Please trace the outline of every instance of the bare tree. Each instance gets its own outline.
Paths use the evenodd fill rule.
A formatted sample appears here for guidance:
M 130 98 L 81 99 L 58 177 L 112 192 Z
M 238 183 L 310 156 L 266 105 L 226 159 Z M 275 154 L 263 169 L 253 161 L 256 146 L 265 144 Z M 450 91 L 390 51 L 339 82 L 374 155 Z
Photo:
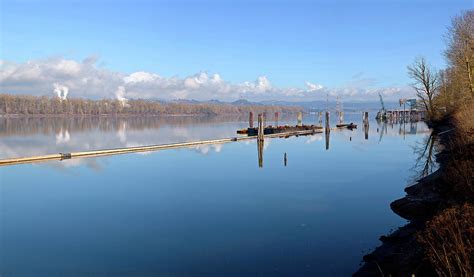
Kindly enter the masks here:
M 422 58 L 417 58 L 413 64 L 407 67 L 409 77 L 413 79 L 412 87 L 416 90 L 417 97 L 421 100 L 430 117 L 434 115 L 435 110 L 434 99 L 438 93 L 439 89 L 439 80 L 440 82 L 439 74 L 428 65 L 424 57 L 420 57 Z

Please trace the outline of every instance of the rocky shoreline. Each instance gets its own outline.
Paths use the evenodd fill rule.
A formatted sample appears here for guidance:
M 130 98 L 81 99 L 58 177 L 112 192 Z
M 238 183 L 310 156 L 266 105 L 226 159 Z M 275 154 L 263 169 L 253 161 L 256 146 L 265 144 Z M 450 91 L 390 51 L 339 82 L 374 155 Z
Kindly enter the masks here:
M 445 178 L 448 167 L 453 166 L 449 161 L 456 158 L 452 152 L 451 143 L 456 134 L 455 130 L 456 126 L 452 118 L 447 117 L 442 121 L 430 126 L 433 130 L 433 135 L 437 136 L 438 142 L 443 149 L 435 155 L 439 168 L 434 172 L 420 179 L 416 183 L 405 188 L 406 196 L 392 202 L 389 207 L 400 217 L 407 219 L 409 223 L 390 234 L 381 236 L 382 245 L 363 257 L 363 266 L 352 276 L 414 276 L 437 276 L 436 271 L 427 259 L 423 247 L 417 239 L 417 235 L 425 229 L 428 222 L 445 208 L 461 203 L 454 194 L 446 194 L 445 190 L 450 184 Z M 472 161 L 472 157 L 468 154 L 467 159 Z M 472 150 L 472 145 L 467 145 L 468 149 Z

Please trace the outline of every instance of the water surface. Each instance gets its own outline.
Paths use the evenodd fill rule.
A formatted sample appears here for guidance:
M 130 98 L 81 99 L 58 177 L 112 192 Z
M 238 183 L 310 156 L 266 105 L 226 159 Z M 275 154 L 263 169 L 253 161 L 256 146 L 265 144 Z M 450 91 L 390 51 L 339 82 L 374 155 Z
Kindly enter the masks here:
M 135 276 L 152 275 L 188 276 L 193 275 L 347 276 L 357 270 L 363 255 L 379 245 L 378 237 L 406 223 L 390 211 L 389 203 L 404 195 L 403 189 L 413 176 L 412 168 L 417 158 L 414 148 L 430 135 L 424 123 L 380 125 L 371 120 L 367 138 L 362 127 L 360 114 L 345 116 L 360 126 L 358 130 L 333 130 L 326 150 L 325 134 L 266 140 L 263 153 L 263 167 L 259 167 L 256 141 L 250 141 L 153 152 L 0 167 L 0 272 L 2 276 L 54 276 L 86 274 Z M 58 118 L 0 119 L 0 158 L 185 141 L 236 136 L 234 130 L 248 126 L 245 118 Z M 291 117 L 281 121 L 294 124 Z M 307 116 L 306 123 L 318 120 Z M 288 158 L 286 167 L 283 158 L 285 152 Z

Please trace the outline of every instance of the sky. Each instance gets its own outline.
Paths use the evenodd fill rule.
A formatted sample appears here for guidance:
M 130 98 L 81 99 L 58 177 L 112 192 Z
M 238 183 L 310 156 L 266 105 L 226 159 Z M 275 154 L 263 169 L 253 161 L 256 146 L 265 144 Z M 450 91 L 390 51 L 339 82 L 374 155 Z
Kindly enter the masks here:
M 445 46 L 444 36 L 452 18 L 465 10 L 474 8 L 474 0 L 457 0 L 319 1 L 135 1 L 118 0 L 78 1 L 0 0 L 0 93 L 47 95 L 59 94 L 64 97 L 183 99 L 234 101 L 238 99 L 303 101 L 326 99 L 327 95 L 355 101 L 376 100 L 379 91 L 388 99 L 414 96 L 405 68 L 419 56 L 425 56 L 433 67 L 440 69 L 445 66 L 443 53 Z

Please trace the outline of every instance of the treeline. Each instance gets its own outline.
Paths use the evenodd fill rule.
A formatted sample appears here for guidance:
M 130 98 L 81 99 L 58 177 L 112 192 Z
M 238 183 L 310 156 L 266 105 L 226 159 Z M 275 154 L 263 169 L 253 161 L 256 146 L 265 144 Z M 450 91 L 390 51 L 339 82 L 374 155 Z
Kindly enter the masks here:
M 128 100 L 126 103 L 113 99 L 94 100 L 78 98 L 63 100 L 56 97 L 20 95 L 0 94 L 0 115 L 209 115 L 232 114 L 246 114 L 252 111 L 255 113 L 262 112 L 273 113 L 277 112 L 284 113 L 295 113 L 303 109 L 299 107 L 285 106 L 245 105 L 198 103 L 169 103 L 149 100 L 137 99 Z
M 412 86 L 415 90 L 419 98 L 428 112 L 430 119 L 435 121 L 443 118 L 446 114 L 450 114 L 454 113 L 467 103 L 473 101 L 474 95 L 474 10 L 469 10 L 454 18 L 446 34 L 447 46 L 445 53 L 447 64 L 447 68 L 440 70 L 435 70 L 424 57 L 417 58 L 413 64 L 408 67 L 408 74 L 413 80 Z
M 454 18 L 446 34 L 447 46 L 445 55 L 448 67 L 439 71 L 435 70 L 422 58 L 417 59 L 414 64 L 408 67 L 409 74 L 414 80 L 413 86 L 429 113 L 431 123 L 442 147 L 436 158 L 440 168 L 435 174 L 419 180 L 417 184 L 405 190 L 408 195 L 398 206 L 391 203 L 392 210 L 412 215 L 403 217 L 412 219 L 416 226 L 420 226 L 413 241 L 403 238 L 412 245 L 422 249 L 412 249 L 412 253 L 422 253 L 421 260 L 412 264 L 417 268 L 405 273 L 385 272 L 380 274 L 402 276 L 416 274 L 422 276 L 474 276 L 474 119 L 472 115 L 474 109 L 474 10 L 469 10 Z M 398 249 L 404 249 L 400 246 L 397 250 L 397 257 L 408 257 L 410 253 L 400 253 Z M 423 153 L 430 152 L 430 148 L 424 148 Z M 431 269 L 431 272 L 423 272 L 423 268 Z M 384 268 L 379 262 L 377 268 Z M 428 261 L 428 266 L 422 265 Z

